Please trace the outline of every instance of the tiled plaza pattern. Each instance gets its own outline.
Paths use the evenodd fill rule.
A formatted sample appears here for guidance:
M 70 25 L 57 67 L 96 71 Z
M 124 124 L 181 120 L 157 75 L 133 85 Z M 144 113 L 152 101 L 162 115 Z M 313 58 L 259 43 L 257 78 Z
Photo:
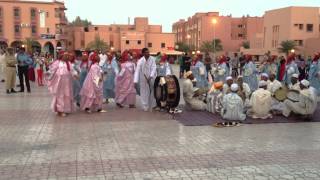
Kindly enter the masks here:
M 104 114 L 94 114 L 90 115 L 80 112 L 71 115 L 66 118 L 58 118 L 50 109 L 51 98 L 45 87 L 41 88 L 34 88 L 31 94 L 24 94 L 8 95 L 4 94 L 3 83 L 0 83 L 0 180 L 36 180 L 53 179 L 83 180 L 126 179 L 145 180 L 168 179 L 249 180 L 253 179 L 262 180 L 289 179 L 320 179 L 320 124 L 314 123 L 255 125 L 246 125 L 234 128 L 192 127 L 184 127 L 167 115 L 159 113 L 145 113 L 137 109 L 117 109 L 112 106 L 106 107 L 108 112 Z

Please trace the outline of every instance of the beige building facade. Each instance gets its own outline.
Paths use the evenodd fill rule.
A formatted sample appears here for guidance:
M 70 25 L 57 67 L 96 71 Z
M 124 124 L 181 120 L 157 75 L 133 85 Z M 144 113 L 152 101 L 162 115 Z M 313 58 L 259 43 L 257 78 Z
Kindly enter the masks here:
M 195 49 L 193 50 L 199 50 L 203 42 L 207 41 L 211 41 L 214 39 L 220 39 L 222 43 L 224 53 L 225 52 L 235 52 L 239 50 L 243 42 L 249 41 L 258 33 L 263 33 L 263 17 L 254 17 L 246 16 L 238 18 L 232 17 L 231 15 L 227 16 L 223 16 L 219 15 L 219 12 L 208 12 L 206 13 L 197 13 L 191 17 L 186 20 L 183 19 L 173 24 L 172 30 L 176 35 L 176 41 L 185 43 L 189 45 Z
M 31 38 L 34 41 L 32 45 L 34 49 L 41 50 L 41 49 L 47 52 L 54 52 L 54 49 L 58 49 L 67 48 L 67 37 L 65 33 L 65 28 L 68 22 L 65 13 L 66 8 L 65 7 L 63 1 L 53 1 L 49 2 L 17 0 L 0 0 L 0 47 L 16 47 L 21 46 L 25 42 L 27 38 Z
M 92 25 L 88 27 L 74 27 L 73 32 L 74 38 L 73 36 L 74 41 L 73 48 L 77 50 L 81 50 L 86 49 L 88 44 L 93 41 L 97 36 L 109 45 L 112 50 L 117 51 L 121 51 L 133 49 L 141 49 L 145 47 L 149 48 L 150 52 L 160 52 L 164 51 L 168 49 L 174 48 L 175 44 L 175 35 L 172 33 L 162 33 L 162 25 L 150 25 L 147 17 L 136 17 L 133 24 L 128 23 L 127 25 L 116 24 L 106 25 Z
M 285 7 L 287 8 L 273 9 L 275 10 L 266 11 L 264 15 L 263 33 L 256 34 L 254 38 L 250 41 L 251 42 L 251 49 L 243 49 L 243 52 L 254 54 L 261 55 L 268 51 L 275 55 L 280 54 L 278 50 L 280 47 L 281 42 L 288 40 L 295 41 L 297 46 L 294 53 L 301 54 L 307 56 L 313 55 L 316 52 L 320 51 L 320 7 Z

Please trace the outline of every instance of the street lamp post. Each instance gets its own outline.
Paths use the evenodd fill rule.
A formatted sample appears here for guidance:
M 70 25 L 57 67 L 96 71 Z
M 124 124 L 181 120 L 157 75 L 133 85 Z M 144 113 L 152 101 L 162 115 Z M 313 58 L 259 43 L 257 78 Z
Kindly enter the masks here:
M 212 19 L 213 29 L 213 43 L 214 53 L 213 51 L 214 55 L 213 53 L 214 60 L 215 62 L 216 58 L 216 37 L 215 30 L 215 26 L 217 23 L 217 19 L 213 18 L 215 19 Z

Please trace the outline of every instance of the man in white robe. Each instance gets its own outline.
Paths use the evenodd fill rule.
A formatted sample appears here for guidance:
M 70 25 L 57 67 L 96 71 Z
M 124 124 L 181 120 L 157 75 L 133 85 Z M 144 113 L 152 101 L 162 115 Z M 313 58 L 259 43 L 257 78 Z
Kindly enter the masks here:
M 242 99 L 244 102 L 245 107 L 248 107 L 249 105 L 249 100 L 251 93 L 251 91 L 249 85 L 243 81 L 243 76 L 239 76 L 237 80 L 237 82 L 239 86 L 238 94 Z
M 223 94 L 225 95 L 231 92 L 231 86 L 233 83 L 233 78 L 230 76 L 229 75 L 226 79 L 226 82 L 223 86 Z
M 276 91 L 277 91 L 282 88 L 284 87 L 282 86 L 281 82 L 276 79 L 276 75 L 275 74 L 271 74 L 269 79 L 268 81 L 268 85 L 267 90 L 271 93 L 272 99 L 272 105 L 271 110 L 276 111 L 280 111 L 280 113 L 283 109 L 283 103 L 277 100 L 274 96 Z
M 223 97 L 223 101 L 222 104 L 223 108 L 221 112 L 221 117 L 222 115 L 223 119 L 233 121 L 243 121 L 246 119 L 246 115 L 244 113 L 244 106 L 243 102 L 241 98 L 237 93 L 239 88 L 238 84 L 232 84 L 231 87 L 231 93 L 228 94 Z
M 196 91 L 200 89 L 193 86 L 194 75 L 193 77 L 192 71 L 188 71 L 185 75 L 185 79 L 186 78 L 183 83 L 183 97 L 185 101 L 186 105 L 186 109 L 190 110 L 201 111 L 205 111 L 207 108 L 207 106 L 202 100 L 201 101 L 196 93 Z
M 299 102 L 294 102 L 290 100 L 285 100 L 284 103 L 285 107 L 284 105 L 283 115 L 286 117 L 289 117 L 291 113 L 292 112 L 301 115 L 312 116 L 314 113 L 317 107 L 317 97 L 314 90 L 311 87 L 310 89 L 310 85 L 309 81 L 305 80 L 302 80 L 300 84 L 301 92 L 300 90 Z
M 207 98 L 207 111 L 213 113 L 221 113 L 222 106 L 223 94 L 222 90 L 223 86 L 223 82 L 218 82 L 214 83 L 208 93 Z
M 291 82 L 288 86 L 289 90 L 294 90 L 299 91 L 302 89 L 300 88 L 299 75 L 297 74 L 293 74 L 291 78 Z
M 145 47 L 142 51 L 142 53 L 143 57 L 139 60 L 137 66 L 134 76 L 134 81 L 136 88 L 138 83 L 139 83 L 140 90 L 140 94 L 142 105 L 143 110 L 146 111 L 152 110 L 152 108 L 156 106 L 155 101 L 155 99 L 153 93 L 154 82 L 156 77 L 157 77 L 156 66 L 155 58 L 151 56 L 150 57 L 149 50 Z
M 259 89 L 252 93 L 252 95 L 250 101 L 251 108 L 248 113 L 249 113 L 249 115 L 256 119 L 263 119 L 272 118 L 272 116 L 270 112 L 271 108 L 271 105 L 272 101 L 271 94 L 267 89 L 267 82 L 265 81 L 260 81 L 259 84 Z

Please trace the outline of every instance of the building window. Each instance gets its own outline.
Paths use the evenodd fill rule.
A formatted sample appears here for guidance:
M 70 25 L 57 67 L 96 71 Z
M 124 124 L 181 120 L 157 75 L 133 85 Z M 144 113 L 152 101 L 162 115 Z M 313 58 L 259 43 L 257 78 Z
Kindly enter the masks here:
M 137 43 L 139 45 L 141 45 L 141 40 L 138 40 Z
M 1 23 L 0 25 L 0 35 L 4 34 L 3 33 L 3 27 Z
M 49 12 L 46 12 L 46 17 L 49 18 Z
M 130 41 L 128 40 L 126 40 L 126 44 L 129 45 L 130 43 Z
M 30 12 L 31 16 L 31 19 L 34 20 L 36 19 L 36 9 L 32 8 Z
M 14 30 L 15 34 L 20 34 L 20 25 L 14 25 Z
M 165 43 L 161 43 L 161 48 L 165 48 L 166 46 L 166 44 Z
M 98 27 L 94 27 L 94 30 L 97 31 L 98 31 Z
M 239 39 L 240 38 L 243 38 L 243 34 L 238 34 Z
M 303 24 L 299 24 L 299 30 L 303 30 L 304 29 L 304 25 Z
M 32 34 L 36 34 L 37 33 L 37 29 L 36 25 L 32 25 L 31 30 L 32 30 Z
M 303 46 L 303 40 L 295 40 L 296 44 L 299 46 Z
M 243 28 L 243 25 L 241 24 L 237 26 L 239 27 L 237 28 Z
M 4 17 L 3 16 L 3 10 L 1 6 L 0 8 L 0 18 Z
M 313 32 L 313 24 L 307 24 L 307 32 Z
M 152 48 L 152 43 L 148 43 L 148 47 L 151 48 Z
M 51 33 L 50 32 L 50 28 L 47 28 L 46 31 L 47 34 Z
M 110 46 L 113 47 L 114 46 L 114 42 L 112 41 L 110 41 Z
M 68 43 L 69 46 L 72 46 L 72 42 L 70 40 Z
M 88 27 L 84 27 L 84 31 L 87 32 L 89 32 L 89 28 Z
M 16 18 L 20 18 L 20 9 L 18 8 L 14 8 L 14 17 Z
M 112 27 L 109 27 L 109 31 L 112 31 Z

